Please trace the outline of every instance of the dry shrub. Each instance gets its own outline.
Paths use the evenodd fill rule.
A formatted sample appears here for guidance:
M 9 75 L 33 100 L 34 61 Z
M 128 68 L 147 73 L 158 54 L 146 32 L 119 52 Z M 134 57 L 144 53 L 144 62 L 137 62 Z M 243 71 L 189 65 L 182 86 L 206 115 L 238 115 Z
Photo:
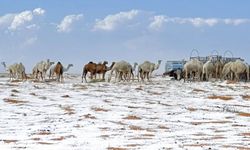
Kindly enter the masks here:
M 92 107 L 91 109 L 94 111 L 99 112 L 108 112 L 109 110 L 101 108 Z
M 107 135 L 102 135 L 99 137 L 104 138 L 109 138 L 111 136 Z
M 51 140 L 56 141 L 61 141 L 65 139 L 65 137 L 63 136 L 59 136 L 61 137 L 51 139 Z
M 161 129 L 169 129 L 169 128 L 163 125 L 159 125 L 158 128 Z
M 250 132 L 248 133 L 242 133 L 241 135 L 243 136 L 250 137 Z
M 106 149 L 111 150 L 128 150 L 126 148 L 122 148 L 114 147 L 109 147 Z
M 4 98 L 3 101 L 10 104 L 23 104 L 28 103 L 28 101 L 16 100 L 17 99 Z
M 68 95 L 64 95 L 60 97 L 64 98 L 70 98 L 70 96 Z
M 125 146 L 129 147 L 134 147 L 143 146 L 140 144 L 129 144 Z
M 30 95 L 37 96 L 35 93 L 30 93 Z
M 134 89 L 140 91 L 143 90 L 142 87 L 142 86 L 140 86 Z
M 156 135 L 150 134 L 143 134 L 140 136 L 149 137 L 154 137 Z
M 224 120 L 220 121 L 205 121 L 201 122 L 203 121 L 195 122 L 191 122 L 192 125 L 196 125 L 207 124 L 220 124 L 233 123 L 230 121 L 225 121 L 227 120 L 223 121 Z
M 144 129 L 138 126 L 130 125 L 129 128 L 131 130 L 144 130 Z
M 239 146 L 225 145 L 223 145 L 224 148 L 231 149 L 244 150 L 250 150 L 250 148 L 249 147 Z M 242 144 L 243 146 L 243 143 Z
M 15 143 L 19 141 L 17 140 L 2 140 L 3 142 L 8 144 L 11 143 Z
M 197 88 L 193 89 L 193 92 L 205 92 L 207 91 L 200 89 L 195 89 Z
M 250 113 L 247 113 L 241 112 L 237 114 L 240 116 L 247 117 L 250 117 Z
M 18 90 L 14 89 L 12 90 L 11 91 L 11 92 L 18 93 L 20 93 Z
M 66 136 L 59 136 L 61 137 L 51 139 L 51 140 L 56 141 L 60 141 L 64 140 L 68 138 L 75 138 L 77 137 L 73 135 L 70 135 Z
M 163 93 L 156 92 L 154 91 L 148 91 L 149 94 L 154 95 L 162 95 Z
M 130 115 L 128 116 L 123 118 L 123 119 L 134 120 L 141 120 L 141 118 L 136 116 Z
M 55 143 L 43 142 L 38 142 L 38 144 L 47 145 L 51 145 Z
M 226 101 L 231 100 L 234 98 L 231 96 L 222 96 L 212 95 L 214 96 L 209 96 L 208 99 L 218 99 Z
M 242 98 L 245 100 L 250 100 L 250 95 L 242 95 Z
M 38 135 L 51 135 L 52 133 L 48 130 L 42 130 L 37 133 L 34 134 Z
M 64 110 L 66 113 L 64 113 L 70 115 L 75 114 L 75 110 L 70 106 L 60 106 L 60 108 Z
M 30 140 L 39 141 L 42 139 L 38 138 L 33 138 Z
M 109 121 L 112 123 L 120 125 L 127 125 L 127 124 L 120 121 L 119 122 L 113 121 Z
M 206 144 L 186 144 L 183 146 L 188 147 L 201 147 L 210 146 L 212 145 Z
M 197 109 L 189 107 L 189 108 L 186 109 L 190 111 L 192 112 L 197 111 Z
M 84 118 L 89 119 L 96 119 L 96 117 L 91 115 L 92 114 L 88 114 L 84 115 Z

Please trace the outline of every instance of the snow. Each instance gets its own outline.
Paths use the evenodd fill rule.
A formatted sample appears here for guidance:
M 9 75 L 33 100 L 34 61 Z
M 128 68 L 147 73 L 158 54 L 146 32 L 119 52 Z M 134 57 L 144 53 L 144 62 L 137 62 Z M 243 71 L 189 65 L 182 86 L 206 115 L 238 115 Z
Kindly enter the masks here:
M 119 149 L 159 149 L 163 150 L 168 149 L 245 149 L 250 148 L 250 83 L 241 82 L 237 83 L 228 83 L 227 81 L 201 82 L 193 82 L 173 81 L 168 78 L 156 77 L 149 82 L 121 82 L 117 83 L 111 82 L 81 83 L 81 77 L 67 75 L 64 83 L 50 82 L 35 82 L 30 80 L 23 82 L 9 82 L 8 78 L 0 77 L 0 149 L 58 149 L 63 150 L 74 149 L 79 150 L 83 149 L 87 150 L 104 149 L 114 150 Z M 229 98 L 228 100 L 223 100 L 223 96 Z

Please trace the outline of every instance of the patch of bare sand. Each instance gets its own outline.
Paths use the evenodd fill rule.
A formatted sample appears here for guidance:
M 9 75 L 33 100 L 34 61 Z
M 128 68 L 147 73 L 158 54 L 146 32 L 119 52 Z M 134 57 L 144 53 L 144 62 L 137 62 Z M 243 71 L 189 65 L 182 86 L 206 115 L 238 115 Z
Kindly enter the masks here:
M 123 118 L 123 119 L 132 120 L 141 120 L 141 118 L 133 115 L 129 115 L 129 116 Z
M 191 91 L 195 92 L 203 92 L 203 93 L 207 92 L 207 91 L 200 89 L 199 89 L 196 88 Z
M 11 143 L 15 143 L 19 141 L 17 140 L 0 140 L 3 141 L 3 142 L 8 144 Z
M 240 116 L 247 117 L 250 117 L 250 113 L 241 112 L 237 114 Z
M 245 100 L 250 100 L 250 95 L 242 95 L 242 98 Z
M 220 124 L 233 123 L 231 121 L 223 120 L 219 121 L 201 121 L 191 122 L 192 125 L 196 125 L 207 124 Z
M 113 147 L 108 147 L 107 150 L 128 150 L 125 148 Z
M 213 96 L 209 96 L 208 99 L 217 99 L 227 101 L 231 100 L 234 98 L 231 96 L 224 95 L 226 96 L 211 95 Z
M 92 107 L 91 110 L 98 112 L 108 112 L 110 110 L 107 109 L 95 107 Z
M 8 98 L 4 98 L 3 101 L 10 104 L 24 104 L 29 102 L 27 101 L 20 100 Z

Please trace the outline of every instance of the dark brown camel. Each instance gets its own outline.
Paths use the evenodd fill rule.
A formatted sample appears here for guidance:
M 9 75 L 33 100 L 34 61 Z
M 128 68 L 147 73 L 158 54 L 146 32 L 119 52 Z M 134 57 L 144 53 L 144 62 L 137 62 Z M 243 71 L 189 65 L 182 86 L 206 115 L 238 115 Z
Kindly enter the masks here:
M 97 64 L 92 62 L 90 62 L 83 67 L 82 80 L 83 83 L 83 78 L 85 79 L 85 83 L 86 81 L 87 83 L 86 76 L 89 71 L 91 74 L 91 79 L 93 79 L 93 75 L 96 75 L 96 70 Z
M 54 72 L 55 73 L 56 73 L 58 83 L 59 82 L 61 81 L 62 83 L 63 79 L 63 67 L 61 63 L 59 62 L 58 62 L 55 67 Z
M 103 64 L 97 64 L 96 69 L 96 74 L 102 74 L 102 80 L 105 80 L 105 75 L 107 71 L 111 70 L 115 63 L 116 62 L 112 62 L 111 66 L 109 67 L 108 67 L 105 65 L 109 63 L 106 61 L 104 61 Z

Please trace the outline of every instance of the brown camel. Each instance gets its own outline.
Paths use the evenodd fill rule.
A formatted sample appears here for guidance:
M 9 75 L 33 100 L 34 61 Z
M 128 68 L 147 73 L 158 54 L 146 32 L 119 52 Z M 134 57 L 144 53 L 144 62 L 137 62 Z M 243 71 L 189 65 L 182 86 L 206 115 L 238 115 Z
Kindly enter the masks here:
M 60 82 L 61 81 L 62 83 L 63 79 L 63 67 L 61 63 L 59 62 L 58 62 L 55 67 L 54 72 L 55 72 L 57 77 L 57 81 Z
M 96 70 L 97 64 L 92 62 L 90 62 L 83 67 L 82 80 L 83 83 L 83 78 L 85 79 L 85 83 L 86 81 L 87 83 L 86 76 L 89 71 L 91 74 L 91 79 L 93 79 L 93 75 L 96 75 Z
M 115 63 L 116 62 L 112 62 L 111 66 L 109 67 L 108 67 L 105 65 L 109 63 L 106 61 L 104 61 L 103 64 L 99 64 L 101 63 L 97 64 L 96 69 L 96 74 L 102 74 L 102 80 L 105 80 L 105 75 L 107 71 L 111 70 Z

